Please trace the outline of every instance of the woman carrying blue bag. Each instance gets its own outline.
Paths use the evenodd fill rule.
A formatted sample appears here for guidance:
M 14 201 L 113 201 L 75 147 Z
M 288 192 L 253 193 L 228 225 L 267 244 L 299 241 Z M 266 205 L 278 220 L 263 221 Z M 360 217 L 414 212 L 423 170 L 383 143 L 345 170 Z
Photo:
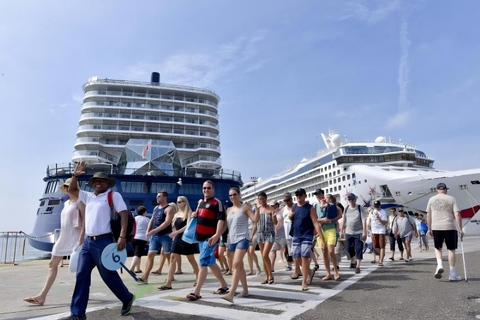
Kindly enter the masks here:
M 173 238 L 173 241 L 168 274 L 165 284 L 159 287 L 160 290 L 168 290 L 172 289 L 172 283 L 174 276 L 176 264 L 178 259 L 181 259 L 181 255 L 186 255 L 188 260 L 191 265 L 196 276 L 198 276 L 198 265 L 193 255 L 199 253 L 199 249 L 198 245 L 194 240 L 195 238 L 196 218 L 191 218 L 192 210 L 188 202 L 187 198 L 183 196 L 178 196 L 177 201 L 178 210 L 174 216 L 172 222 L 175 231 L 171 232 L 169 236 Z M 191 231 L 193 227 L 193 236 Z M 190 229 L 190 233 L 186 233 L 189 231 Z

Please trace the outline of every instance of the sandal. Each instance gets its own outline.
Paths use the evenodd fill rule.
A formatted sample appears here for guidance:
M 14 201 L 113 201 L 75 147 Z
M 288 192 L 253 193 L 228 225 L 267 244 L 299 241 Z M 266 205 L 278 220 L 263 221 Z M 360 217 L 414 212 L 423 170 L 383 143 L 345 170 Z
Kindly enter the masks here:
M 303 289 L 302 287 L 302 291 L 307 291 L 310 289 L 308 287 L 304 287 Z
M 323 281 L 327 281 L 332 279 L 331 276 L 332 275 L 325 275 L 322 279 Z
M 267 279 L 266 279 L 262 282 L 260 283 L 262 284 L 268 284 L 269 280 Z
M 166 290 L 170 290 L 173 288 L 168 286 L 163 285 L 159 287 L 158 288 L 158 289 L 163 291 Z
M 190 301 L 195 301 L 203 297 L 200 297 L 202 296 L 196 294 L 192 292 L 192 293 L 189 294 L 185 297 Z
M 214 293 L 215 294 L 225 294 L 229 292 L 229 288 L 227 287 L 221 287 L 217 289 Z
M 314 269 L 315 271 L 319 270 L 319 264 L 315 264 Z
M 299 275 L 293 275 L 292 274 L 291 279 L 298 279 L 299 277 Z
M 268 284 L 273 284 L 274 282 L 274 278 L 270 278 L 272 279 L 268 280 Z
M 152 274 L 156 275 L 160 275 L 163 273 L 156 271 L 154 271 L 150 273 L 152 273 Z
M 181 271 L 176 271 L 174 274 L 179 275 L 184 273 Z
M 41 302 L 39 301 L 35 298 L 26 298 L 22 300 L 26 301 L 25 302 L 35 305 L 39 306 L 43 306 L 44 304 L 44 302 Z

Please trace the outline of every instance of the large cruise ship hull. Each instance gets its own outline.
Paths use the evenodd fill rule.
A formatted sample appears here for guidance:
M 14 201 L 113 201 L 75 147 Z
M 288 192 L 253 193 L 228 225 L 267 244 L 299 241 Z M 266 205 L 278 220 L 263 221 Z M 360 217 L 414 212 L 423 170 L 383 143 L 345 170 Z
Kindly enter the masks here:
M 436 185 L 441 182 L 445 183 L 449 189 L 447 193 L 455 198 L 463 219 L 463 229 L 466 235 L 480 235 L 480 206 L 479 202 L 480 196 L 480 169 L 456 171 L 424 170 L 387 166 L 354 165 L 347 168 L 348 172 L 356 173 L 356 181 L 350 187 L 345 190 L 342 201 L 346 205 L 346 195 L 351 192 L 355 193 L 360 199 L 360 203 L 365 206 L 373 205 L 373 200 L 380 200 L 385 207 L 394 206 L 403 206 L 414 212 L 425 213 L 428 201 L 433 196 L 437 194 Z

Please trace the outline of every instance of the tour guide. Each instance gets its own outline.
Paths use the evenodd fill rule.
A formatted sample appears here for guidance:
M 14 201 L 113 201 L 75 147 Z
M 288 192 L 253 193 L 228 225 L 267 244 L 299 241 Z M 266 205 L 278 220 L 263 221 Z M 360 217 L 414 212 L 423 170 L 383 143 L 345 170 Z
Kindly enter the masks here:
M 103 281 L 123 304 L 121 312 L 122 317 L 130 313 L 135 296 L 129 292 L 117 272 L 106 269 L 101 262 L 101 255 L 105 247 L 114 241 L 113 235 L 110 225 L 110 218 L 111 210 L 107 198 L 108 193 L 110 189 L 115 183 L 115 179 L 109 177 L 105 173 L 97 172 L 87 183 L 95 192 L 86 192 L 77 188 L 77 176 L 82 175 L 86 167 L 86 162 L 81 162 L 76 165 L 70 186 L 72 192 L 79 194 L 79 200 L 85 203 L 86 207 L 85 212 L 85 228 L 86 238 L 79 254 L 75 288 L 71 302 L 71 316 L 63 319 L 78 320 L 86 319 L 85 313 L 89 297 L 89 289 L 91 281 L 91 271 L 96 266 Z M 118 240 L 118 250 L 120 251 L 126 248 L 126 237 L 128 218 L 128 212 L 124 201 L 122 197 L 119 193 L 113 192 L 113 202 L 115 210 L 121 215 L 121 229 L 120 236 Z

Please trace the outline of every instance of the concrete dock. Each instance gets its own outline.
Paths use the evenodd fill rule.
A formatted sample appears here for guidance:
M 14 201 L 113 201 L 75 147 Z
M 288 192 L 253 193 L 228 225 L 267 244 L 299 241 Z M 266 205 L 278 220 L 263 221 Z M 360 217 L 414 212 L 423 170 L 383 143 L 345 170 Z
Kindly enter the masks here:
M 121 276 L 127 286 L 137 297 L 131 315 L 120 317 L 121 304 L 103 283 L 95 269 L 92 273 L 92 282 L 87 313 L 88 319 L 196 319 L 316 319 L 320 318 L 341 319 L 412 319 L 441 317 L 451 319 L 480 319 L 480 237 L 465 237 L 464 242 L 468 282 L 448 282 L 448 262 L 444 261 L 445 272 L 442 280 L 434 279 L 435 262 L 433 248 L 426 252 L 413 251 L 413 261 L 408 263 L 398 260 L 388 261 L 383 268 L 370 263 L 371 255 L 366 254 L 362 263 L 362 272 L 357 275 L 348 266 L 347 260 L 340 263 L 341 281 L 322 281 L 321 277 L 326 273 L 321 263 L 309 291 L 302 293 L 300 279 L 293 281 L 281 262 L 276 263 L 275 283 L 271 285 L 261 285 L 264 275 L 248 277 L 250 296 L 246 298 L 236 298 L 233 306 L 212 292 L 219 286 L 210 272 L 202 291 L 202 299 L 191 303 L 184 297 L 193 290 L 194 275 L 188 262 L 184 259 L 182 265 L 184 274 L 175 276 L 173 290 L 161 291 L 157 289 L 165 280 L 168 267 L 164 266 L 163 275 L 150 275 L 149 285 L 138 285 L 125 271 Z M 1 304 L 0 319 L 55 319 L 69 315 L 69 307 L 76 276 L 68 271 L 68 266 L 59 269 L 58 276 L 43 306 L 35 306 L 24 302 L 23 298 L 37 295 L 43 287 L 48 268 L 48 260 L 21 261 L 17 266 L 0 264 L 0 298 Z M 463 276 L 463 266 L 460 245 L 457 254 L 457 273 Z M 227 283 L 231 282 L 231 276 L 225 276 Z M 159 264 L 157 256 L 154 268 Z

